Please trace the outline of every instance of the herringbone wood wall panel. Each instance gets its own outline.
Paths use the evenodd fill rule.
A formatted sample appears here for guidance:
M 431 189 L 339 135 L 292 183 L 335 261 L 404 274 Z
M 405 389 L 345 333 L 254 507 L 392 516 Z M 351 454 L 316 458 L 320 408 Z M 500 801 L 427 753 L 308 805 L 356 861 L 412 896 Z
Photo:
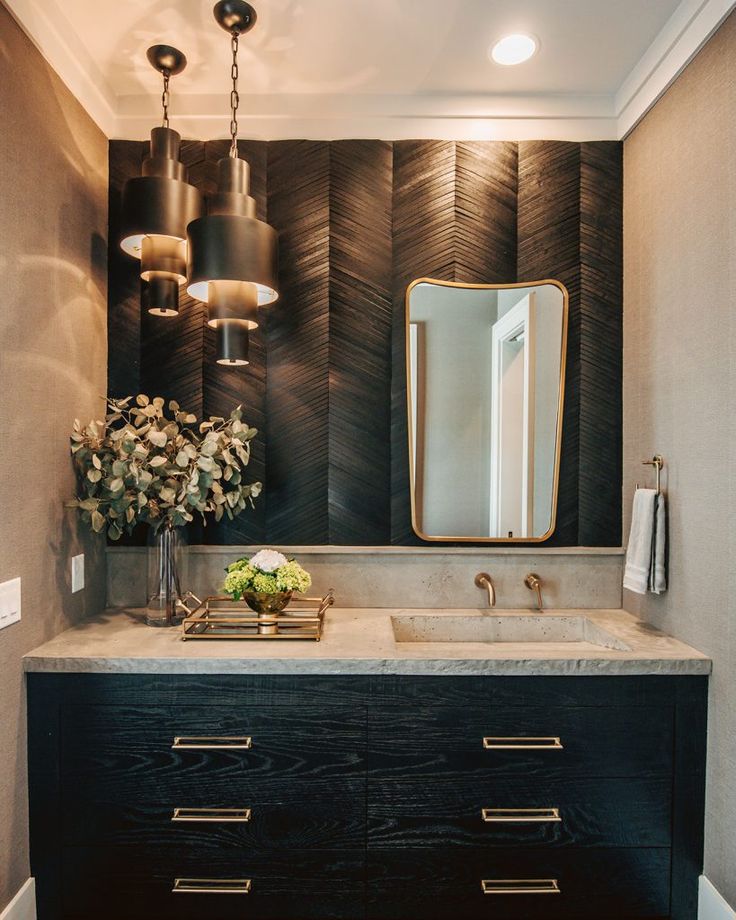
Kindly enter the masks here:
M 579 456 L 580 364 L 580 145 L 566 142 L 524 142 L 519 144 L 519 194 L 517 271 L 519 279 L 555 278 L 566 285 L 569 295 L 569 314 L 564 418 L 556 533 L 550 542 L 562 545 L 577 544 L 579 499 L 578 492 Z
M 405 338 L 405 295 L 408 284 L 418 277 L 431 277 L 443 280 L 482 283 L 508 282 L 516 280 L 517 197 L 517 145 L 505 142 L 462 143 L 443 141 L 407 141 L 394 143 L 393 277 L 392 478 L 391 542 L 400 544 L 420 542 L 411 527 L 407 433 Z
M 269 538 L 271 542 L 317 544 L 328 542 L 329 423 L 329 187 L 330 151 L 327 143 L 307 141 L 283 141 L 268 145 L 268 220 L 279 231 L 280 299 L 270 309 L 268 327 L 266 427 L 267 447 L 266 508 Z
M 329 432 L 328 539 L 333 544 L 351 544 L 360 533 L 360 543 L 380 545 L 390 543 L 391 497 L 391 360 L 392 304 L 391 296 L 392 148 L 387 142 L 340 141 L 330 144 L 329 323 Z
M 108 321 L 108 394 L 115 397 L 122 397 L 140 391 L 141 310 L 140 305 L 141 283 L 133 261 L 120 249 L 118 228 L 120 224 L 121 195 L 126 179 L 139 175 L 146 145 L 140 142 L 124 141 L 112 141 L 109 148 Z
M 583 545 L 605 545 L 622 533 L 622 456 L 623 264 L 622 260 L 623 166 L 621 145 L 614 142 L 581 143 L 581 270 L 579 465 L 579 517 L 578 540 Z
M 266 392 L 266 331 L 268 320 L 268 308 L 261 308 L 259 317 L 260 327 L 250 335 L 249 363 L 246 370 L 219 365 L 215 361 L 215 331 L 206 326 L 204 331 L 203 378 L 203 416 L 227 416 L 235 406 L 242 403 L 248 423 L 259 430 L 259 434 L 251 443 L 251 459 L 248 469 L 249 480 L 264 482 L 266 474 L 265 442 Z M 266 503 L 260 499 L 255 502 L 254 508 L 230 521 L 224 519 L 219 525 L 210 520 L 203 533 L 204 542 L 217 545 L 260 544 L 266 539 Z M 239 141 L 239 152 L 250 165 L 251 195 L 255 199 L 258 219 L 265 219 L 267 208 L 267 144 L 260 142 Z M 190 178 L 206 195 L 216 190 L 217 162 L 228 154 L 229 140 L 208 142 L 197 162 L 189 163 Z
M 404 298 L 407 285 L 420 275 L 466 282 L 504 282 L 558 278 L 570 291 L 570 326 L 558 527 L 551 544 L 615 545 L 620 542 L 621 338 L 621 152 L 619 143 L 383 141 L 334 141 L 240 142 L 240 152 L 248 161 L 259 215 L 280 232 L 280 299 L 261 311 L 261 326 L 251 337 L 251 364 L 243 371 L 214 364 L 214 335 L 204 324 L 205 308 L 184 297 L 179 319 L 141 318 L 136 265 L 117 250 L 118 201 L 125 178 L 138 174 L 145 144 L 113 141 L 110 145 L 110 393 L 121 395 L 143 389 L 178 400 L 198 413 L 222 415 L 241 402 L 250 423 L 259 429 L 248 474 L 266 485 L 254 511 L 191 536 L 215 544 L 417 544 L 410 524 L 404 349 Z M 193 182 L 207 194 L 215 188 L 217 160 L 227 152 L 226 141 L 183 143 L 182 155 Z

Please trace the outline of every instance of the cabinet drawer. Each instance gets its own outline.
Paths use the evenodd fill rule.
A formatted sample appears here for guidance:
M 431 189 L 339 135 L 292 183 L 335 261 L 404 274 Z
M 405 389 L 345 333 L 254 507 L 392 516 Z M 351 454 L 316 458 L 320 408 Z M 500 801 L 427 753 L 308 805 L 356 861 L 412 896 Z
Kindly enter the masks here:
M 158 920 L 230 920 L 234 918 L 258 918 L 274 920 L 297 916 L 306 920 L 363 920 L 364 866 L 362 857 L 326 851 L 295 852 L 288 854 L 244 853 L 239 856 L 181 854 L 177 856 L 162 855 L 154 849 L 108 848 L 66 848 L 63 853 L 61 920 Z M 172 892 L 176 879 L 184 880 L 184 888 L 212 887 L 210 892 L 183 891 Z M 225 893 L 220 890 L 231 886 L 241 890 Z
M 658 676 L 552 676 L 548 677 L 520 675 L 486 676 L 431 676 L 379 675 L 370 680 L 369 691 L 380 710 L 420 708 L 429 704 L 444 708 L 491 708 L 501 711 L 508 707 L 523 707 L 530 710 L 542 711 L 547 708 L 610 707 L 634 708 L 653 706 L 673 707 L 678 691 L 689 681 L 697 682 L 697 678 Z
M 257 789 L 246 795 L 223 784 L 193 784 L 188 790 L 184 782 L 158 799 L 140 798 L 128 787 L 125 796 L 112 801 L 101 799 L 93 790 L 68 788 L 61 803 L 61 837 L 64 845 L 134 845 L 158 846 L 176 852 L 183 847 L 193 847 L 206 853 L 236 847 L 295 849 L 316 847 L 322 849 L 362 849 L 365 844 L 365 784 L 362 779 L 333 783 L 332 793 L 327 786 L 322 793 L 310 796 L 308 784 L 270 783 L 267 790 Z
M 583 778 L 568 780 L 500 776 L 480 782 L 457 779 L 450 783 L 440 779 L 368 781 L 368 839 L 370 847 L 514 847 L 669 847 L 671 840 L 671 783 L 669 778 Z
M 618 707 L 540 708 L 536 710 L 518 707 L 495 709 L 475 706 L 471 708 L 432 708 L 394 709 L 369 713 L 370 771 L 377 777 L 405 776 L 472 777 L 479 781 L 496 776 L 621 777 L 670 775 L 672 768 L 674 719 L 669 707 L 622 708 Z
M 554 852 L 506 850 L 500 853 L 465 851 L 459 856 L 446 852 L 408 850 L 369 853 L 367 878 L 368 920 L 404 920 L 408 917 L 420 917 L 424 920 L 471 920 L 492 917 L 502 920 L 520 920 L 528 918 L 618 920 L 630 918 L 664 919 L 669 913 L 670 853 L 668 849 L 571 850 Z M 525 886 L 539 889 L 540 893 L 483 893 L 483 880 L 493 889 L 518 889 Z
M 129 782 L 142 792 L 172 781 L 191 779 L 191 784 L 216 775 L 226 782 L 236 779 L 327 783 L 330 779 L 363 772 L 365 763 L 365 710 L 310 710 L 288 707 L 263 707 L 239 710 L 213 706 L 87 706 L 62 707 L 60 741 L 60 769 L 62 777 L 95 776 L 95 787 L 117 793 L 121 783 Z
M 318 770 L 299 763 L 294 769 L 249 772 L 247 760 L 236 764 L 212 758 L 205 760 L 198 759 L 194 767 L 174 761 L 151 769 L 146 774 L 116 772 L 82 775 L 65 775 L 61 780 L 62 799 L 71 811 L 86 806 L 93 810 L 97 804 L 105 808 L 117 806 L 145 805 L 164 810 L 176 807 L 281 807 L 285 810 L 308 806 L 317 814 L 335 802 L 344 802 L 356 796 L 365 798 L 365 774 L 346 763 L 341 772 L 335 762 L 321 775 Z

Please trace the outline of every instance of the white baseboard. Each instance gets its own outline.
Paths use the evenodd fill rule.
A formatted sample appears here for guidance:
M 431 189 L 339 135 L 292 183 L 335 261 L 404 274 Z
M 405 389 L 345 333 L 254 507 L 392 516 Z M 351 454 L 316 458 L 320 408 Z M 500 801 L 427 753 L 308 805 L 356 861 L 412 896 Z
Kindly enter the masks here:
M 698 920 L 736 920 L 736 912 L 729 905 L 712 884 L 705 876 L 701 876 L 699 882 Z
M 29 878 L 24 884 L 4 910 L 0 914 L 0 920 L 36 920 L 35 882 L 33 878 Z

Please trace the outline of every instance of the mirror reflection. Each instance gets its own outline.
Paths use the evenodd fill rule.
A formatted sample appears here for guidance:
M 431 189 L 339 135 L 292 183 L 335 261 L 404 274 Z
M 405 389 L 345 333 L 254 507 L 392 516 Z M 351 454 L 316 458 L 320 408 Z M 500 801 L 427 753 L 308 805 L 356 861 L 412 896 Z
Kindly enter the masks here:
M 548 538 L 554 529 L 559 471 L 568 295 L 556 280 L 512 285 L 468 285 L 421 279 L 410 284 L 407 293 L 407 392 L 413 523 L 417 534 L 427 540 L 536 541 Z

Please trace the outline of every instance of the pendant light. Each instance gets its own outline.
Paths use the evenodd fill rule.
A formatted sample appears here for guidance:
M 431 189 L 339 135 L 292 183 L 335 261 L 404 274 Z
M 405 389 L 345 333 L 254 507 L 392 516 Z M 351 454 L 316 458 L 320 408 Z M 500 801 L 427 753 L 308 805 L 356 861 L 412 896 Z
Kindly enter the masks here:
M 162 126 L 151 129 L 150 154 L 143 162 L 141 176 L 128 180 L 123 191 L 120 247 L 127 253 L 141 260 L 141 278 L 148 283 L 143 303 L 151 314 L 162 316 L 177 315 L 179 307 L 179 284 L 186 281 L 186 228 L 188 223 L 201 215 L 203 208 L 200 191 L 187 182 L 187 172 L 180 160 L 180 135 L 169 127 L 169 79 L 186 68 L 186 58 L 179 50 L 166 45 L 155 45 L 147 50 L 149 63 L 163 76 L 162 108 L 163 112 Z
M 208 202 L 207 215 L 193 221 L 188 228 L 188 294 L 208 304 L 208 324 L 217 330 L 217 362 L 226 365 L 243 365 L 248 363 L 248 332 L 258 326 L 257 307 L 277 300 L 277 233 L 271 226 L 255 217 L 255 200 L 249 195 L 249 165 L 238 156 L 237 142 L 238 80 L 238 45 L 240 36 L 252 28 L 256 20 L 256 12 L 250 4 L 241 0 L 222 0 L 214 6 L 215 19 L 221 27 L 230 33 L 232 57 L 231 73 L 232 87 L 230 97 L 231 112 L 229 156 L 218 162 L 218 191 Z

